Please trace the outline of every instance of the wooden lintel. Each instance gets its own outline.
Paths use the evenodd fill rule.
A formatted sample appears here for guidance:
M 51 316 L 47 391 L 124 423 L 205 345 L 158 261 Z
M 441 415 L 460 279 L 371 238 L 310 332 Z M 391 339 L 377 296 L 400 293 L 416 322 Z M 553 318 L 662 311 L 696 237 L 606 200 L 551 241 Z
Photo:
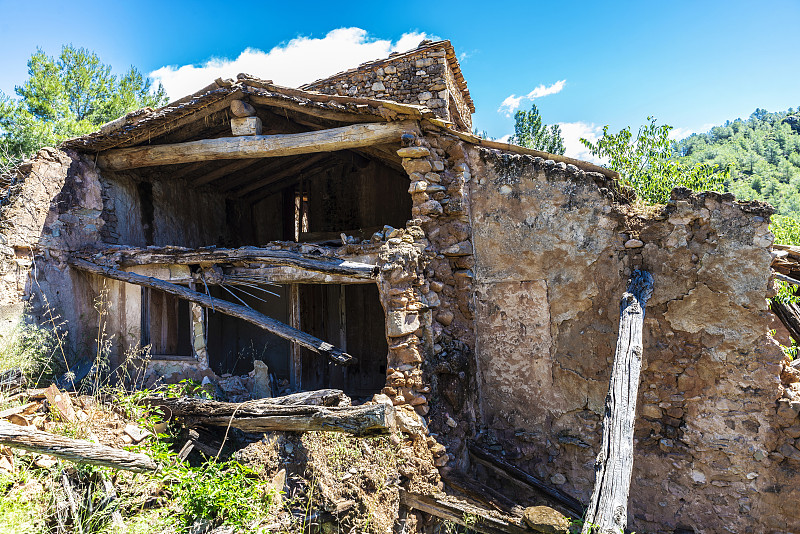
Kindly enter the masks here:
M 378 266 L 335 258 L 321 258 L 283 250 L 273 250 L 255 247 L 245 247 L 234 249 L 214 248 L 194 250 L 177 247 L 157 247 L 139 248 L 125 247 L 105 249 L 88 254 L 79 255 L 96 263 L 116 267 L 125 268 L 140 265 L 199 265 L 253 263 L 274 266 L 288 266 L 307 271 L 372 281 L 377 277 Z
M 109 170 L 123 170 L 143 167 L 211 160 L 260 158 L 333 151 L 387 143 L 397 142 L 404 133 L 418 130 L 417 121 L 400 121 L 396 122 L 355 124 L 338 128 L 293 134 L 249 136 L 210 139 L 181 143 L 109 150 L 100 154 L 97 161 L 101 168 Z
M 248 307 L 217 298 L 162 280 L 116 269 L 100 265 L 72 256 L 67 262 L 75 269 L 136 285 L 150 287 L 179 297 L 207 308 L 212 308 L 216 311 L 244 320 L 278 336 L 294 342 L 339 364 L 351 364 L 356 362 L 355 358 L 332 345 L 306 333 L 293 328 Z

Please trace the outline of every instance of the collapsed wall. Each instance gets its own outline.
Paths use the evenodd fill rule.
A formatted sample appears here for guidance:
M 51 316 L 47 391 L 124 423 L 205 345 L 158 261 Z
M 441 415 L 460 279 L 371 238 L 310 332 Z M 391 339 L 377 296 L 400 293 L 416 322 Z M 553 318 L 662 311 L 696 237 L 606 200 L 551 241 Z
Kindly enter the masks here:
M 783 354 L 769 334 L 770 255 L 769 206 L 756 202 L 736 202 L 732 195 L 675 190 L 667 207 L 640 209 L 616 202 L 613 187 L 604 177 L 553 161 L 473 149 L 469 160 L 475 177 L 469 184 L 475 254 L 475 317 L 483 444 L 503 451 L 510 461 L 588 502 L 594 482 L 593 465 L 601 440 L 601 422 L 619 321 L 619 303 L 632 269 L 641 268 L 654 274 L 655 290 L 647 306 L 644 327 L 644 362 L 637 410 L 633 477 L 630 495 L 629 527 L 648 532 L 779 532 L 800 530 L 800 512 L 790 504 L 798 481 L 798 450 L 781 425 L 796 427 L 796 411 L 787 425 L 775 408 L 783 390 L 779 379 Z

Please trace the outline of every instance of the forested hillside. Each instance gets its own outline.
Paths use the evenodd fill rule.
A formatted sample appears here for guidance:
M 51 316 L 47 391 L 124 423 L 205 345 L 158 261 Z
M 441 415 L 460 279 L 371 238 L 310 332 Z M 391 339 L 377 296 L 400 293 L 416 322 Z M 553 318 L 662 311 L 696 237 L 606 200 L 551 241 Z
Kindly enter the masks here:
M 771 113 L 759 108 L 745 120 L 737 119 L 713 128 L 707 133 L 693 135 L 676 143 L 673 147 L 674 153 L 687 163 L 716 165 L 730 170 L 730 177 L 725 183 L 725 189 L 743 200 L 758 199 L 769 202 L 783 215 L 788 215 L 800 220 L 800 108 L 795 112 L 791 107 L 788 111 Z

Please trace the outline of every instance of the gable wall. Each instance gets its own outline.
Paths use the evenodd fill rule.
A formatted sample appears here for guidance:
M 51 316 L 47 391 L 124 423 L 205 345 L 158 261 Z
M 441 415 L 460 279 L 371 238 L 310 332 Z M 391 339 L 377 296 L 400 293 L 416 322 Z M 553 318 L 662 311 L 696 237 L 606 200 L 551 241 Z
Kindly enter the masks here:
M 327 94 L 336 94 L 346 96 L 358 96 L 397 101 L 401 103 L 426 105 L 439 117 L 446 120 L 453 120 L 457 115 L 469 130 L 472 126 L 471 113 L 456 82 L 444 47 L 434 47 L 411 54 L 404 54 L 396 59 L 390 58 L 375 65 L 353 69 L 344 73 L 308 84 L 303 88 Z M 455 109 L 450 109 L 450 98 L 456 102 Z

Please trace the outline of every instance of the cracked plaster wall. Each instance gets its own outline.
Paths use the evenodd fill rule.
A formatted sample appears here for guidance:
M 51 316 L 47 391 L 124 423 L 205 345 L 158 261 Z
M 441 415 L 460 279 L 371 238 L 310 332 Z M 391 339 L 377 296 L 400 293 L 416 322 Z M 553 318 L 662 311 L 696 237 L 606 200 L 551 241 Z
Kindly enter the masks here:
M 800 530 L 800 510 L 786 504 L 796 498 L 799 462 L 789 455 L 796 449 L 782 426 L 796 425 L 796 418 L 783 423 L 776 415 L 776 401 L 783 392 L 780 380 L 782 353 L 769 335 L 768 297 L 772 238 L 768 230 L 770 209 L 761 204 L 736 202 L 731 195 L 693 194 L 677 189 L 667 207 L 643 213 L 617 203 L 605 177 L 529 156 L 506 155 L 477 148 L 470 152 L 470 202 L 475 260 L 475 328 L 483 444 L 528 471 L 588 502 L 594 482 L 594 461 L 601 437 L 601 418 L 616 341 L 620 298 L 632 268 L 641 267 L 655 275 L 655 289 L 646 311 L 644 330 L 644 366 L 639 393 L 635 434 L 635 456 L 628 525 L 638 531 L 670 533 L 683 528 L 697 532 L 787 532 Z

